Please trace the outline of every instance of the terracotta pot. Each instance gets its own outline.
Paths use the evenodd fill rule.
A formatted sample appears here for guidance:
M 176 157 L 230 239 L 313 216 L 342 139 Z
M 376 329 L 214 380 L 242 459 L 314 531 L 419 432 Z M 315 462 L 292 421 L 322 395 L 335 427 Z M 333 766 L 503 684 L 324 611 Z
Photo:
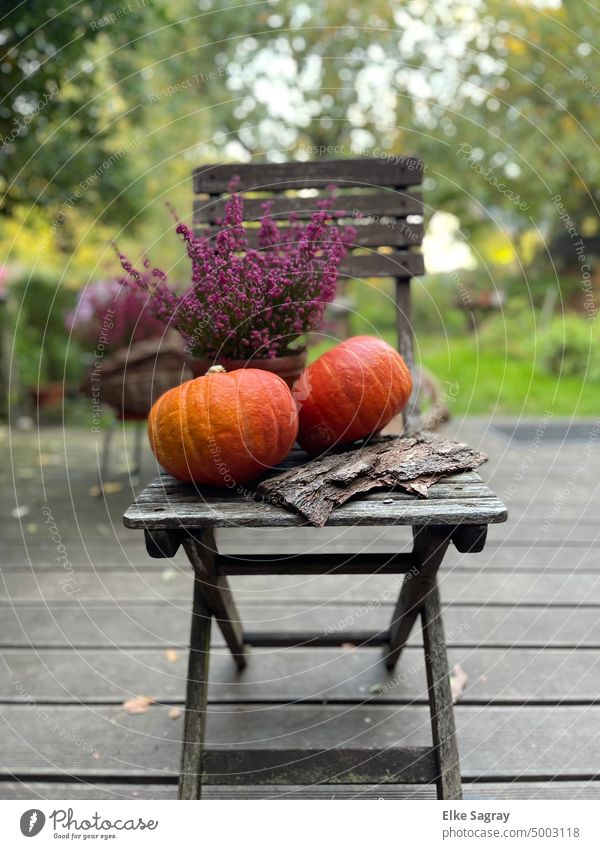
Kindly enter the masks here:
M 42 384 L 37 387 L 28 389 L 35 405 L 40 409 L 51 407 L 56 407 L 60 406 L 64 398 L 64 384 L 61 382 L 51 382 L 46 384 Z
M 300 348 L 296 353 L 280 357 L 268 358 L 251 358 L 247 360 L 234 360 L 223 358 L 210 359 L 203 357 L 196 357 L 190 354 L 186 354 L 186 361 L 195 378 L 203 375 L 214 365 L 221 365 L 228 371 L 249 367 L 269 371 L 281 377 L 291 389 L 293 384 L 299 377 L 306 364 L 306 348 Z

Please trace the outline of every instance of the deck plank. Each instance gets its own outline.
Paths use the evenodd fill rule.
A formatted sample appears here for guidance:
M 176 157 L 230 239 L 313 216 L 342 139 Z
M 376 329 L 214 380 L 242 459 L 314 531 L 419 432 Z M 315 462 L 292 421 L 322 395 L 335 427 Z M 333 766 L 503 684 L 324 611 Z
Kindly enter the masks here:
M 156 646 L 187 646 L 190 609 L 189 604 L 130 603 L 117 605 L 97 602 L 81 605 L 77 601 L 66 604 L 38 605 L 17 605 L 3 609 L 3 643 L 6 648 L 20 646 L 93 648 L 97 647 L 144 648 Z M 443 613 L 448 644 L 535 647 L 600 647 L 600 618 L 595 608 L 503 606 L 476 607 L 453 605 Z M 393 605 L 376 602 L 371 605 L 312 606 L 308 605 L 240 605 L 240 614 L 247 630 L 261 633 L 285 629 L 293 634 L 314 631 L 333 633 L 353 628 L 365 633 L 386 629 Z M 222 645 L 220 634 L 214 633 L 214 645 Z M 412 635 L 412 644 L 420 644 L 420 636 L 416 633 Z
M 445 604 L 481 604 L 600 605 L 600 575 L 568 572 L 522 572 L 519 567 L 510 572 L 495 570 L 466 571 L 463 567 L 464 559 L 450 565 L 442 570 L 441 585 Z M 397 576 L 375 575 L 295 575 L 259 576 L 230 576 L 229 582 L 236 593 L 236 600 L 245 604 L 275 602 L 286 604 L 300 602 L 328 603 L 366 602 L 380 598 L 397 586 Z M 191 598 L 193 577 L 189 566 L 178 558 L 175 565 L 152 570 L 120 570 L 109 573 L 76 570 L 77 597 L 78 601 L 178 601 L 185 604 Z M 32 571 L 4 569 L 0 586 L 0 601 L 16 604 L 32 602 L 68 602 L 61 579 L 65 572 L 54 570 Z
M 400 785 L 354 786 L 300 787 L 296 786 L 276 787 L 237 787 L 208 785 L 203 791 L 203 799 L 289 800 L 294 799 L 380 800 L 418 800 L 435 798 L 435 788 L 421 785 Z M 0 798 L 19 800 L 23 799 L 72 800 L 98 799 L 129 800 L 177 799 L 177 789 L 175 781 L 169 784 L 105 783 L 100 780 L 71 783 L 38 781 L 0 782 Z M 463 783 L 464 799 L 565 799 L 600 800 L 600 781 L 554 781 L 546 782 Z
M 144 714 L 131 715 L 117 707 L 7 706 L 0 710 L 3 744 L 3 760 L 0 771 L 4 775 L 81 777 L 120 776 L 175 776 L 179 768 L 182 719 L 171 720 L 167 706 L 154 705 Z M 590 733 L 590 728 L 599 728 L 600 706 L 539 707 L 457 706 L 456 715 L 462 771 L 465 778 L 490 781 L 511 779 L 590 778 L 596 776 L 600 753 L 600 735 Z M 239 706 L 209 706 L 207 729 L 207 745 L 246 748 L 262 747 L 272 749 L 347 746 L 358 748 L 430 745 L 430 730 L 427 706 L 303 706 Z
M 86 430 L 45 430 L 37 434 L 13 434 L 11 454 L 18 474 L 13 488 L 12 468 L 0 468 L 4 519 L 0 546 L 0 645 L 4 673 L 0 678 L 0 709 L 7 723 L 8 766 L 16 765 L 25 782 L 13 781 L 7 771 L 0 782 L 0 798 L 174 798 L 182 719 L 169 719 L 168 710 L 182 705 L 192 577 L 184 556 L 156 562 L 147 558 L 141 533 L 122 527 L 122 513 L 142 487 L 116 472 L 122 488 L 103 500 L 90 497 L 98 445 Z M 465 556 L 451 549 L 442 570 L 441 589 L 451 664 L 459 663 L 469 679 L 457 709 L 466 798 L 600 798 L 600 781 L 579 780 L 599 773 L 600 643 L 597 609 L 600 602 L 600 566 L 597 512 L 600 451 L 588 452 L 581 468 L 584 443 L 511 443 L 474 420 L 455 421 L 445 433 L 487 453 L 491 460 L 480 470 L 487 487 L 509 506 L 509 522 L 491 527 L 484 552 Z M 211 661 L 211 719 L 209 732 L 217 740 L 250 744 L 257 738 L 270 737 L 269 746 L 348 741 L 429 742 L 422 661 L 417 633 L 395 673 L 407 677 L 389 683 L 378 649 L 251 649 L 249 669 L 239 678 L 224 649 L 217 645 Z M 370 576 L 292 577 L 233 577 L 232 581 L 244 618 L 254 630 L 326 628 L 351 616 L 359 629 L 382 628 L 390 614 L 395 577 Z M 404 551 L 410 543 L 409 530 L 402 527 L 219 529 L 219 549 L 228 553 L 314 551 Z M 431 798 L 432 787 L 312 788 L 207 787 L 206 798 Z M 44 523 L 43 507 L 50 506 L 77 580 L 78 594 L 69 600 L 62 587 L 56 547 Z M 120 706 L 127 696 L 146 693 L 159 700 L 145 715 L 129 716 Z M 126 427 L 115 434 L 115 469 L 131 457 L 132 431 Z M 369 495 L 370 504 L 391 496 L 393 506 L 408 500 L 400 493 Z M 69 782 L 69 768 L 86 771 L 90 784 Z M 145 449 L 145 479 L 156 466 Z M 16 504 L 29 512 L 20 520 L 10 517 Z M 439 489 L 434 501 L 452 501 L 448 490 Z M 463 483 L 472 494 L 479 483 L 467 475 Z M 45 456 L 43 468 L 34 468 L 39 451 Z M 97 745 L 98 757 L 85 750 L 86 743 Z M 33 697 L 36 708 L 16 702 Z
M 364 649 L 346 650 L 337 648 L 256 650 L 250 651 L 248 668 L 239 676 L 226 650 L 214 650 L 211 659 L 209 701 L 233 704 L 237 702 L 310 702 L 328 704 L 338 702 L 379 704 L 415 702 L 426 703 L 426 686 L 422 650 L 412 647 L 407 649 L 394 673 L 388 672 L 378 650 Z M 37 703 L 68 704 L 79 703 L 120 704 L 132 696 L 149 693 L 161 703 L 184 704 L 188 652 L 184 650 L 72 650 L 63 648 L 42 650 L 10 649 L 2 653 L 7 672 L 0 680 L 0 703 L 22 703 L 34 698 Z M 460 703 L 599 703 L 600 649 L 500 649 L 471 647 L 449 649 L 450 666 L 459 665 L 467 677 L 467 684 Z

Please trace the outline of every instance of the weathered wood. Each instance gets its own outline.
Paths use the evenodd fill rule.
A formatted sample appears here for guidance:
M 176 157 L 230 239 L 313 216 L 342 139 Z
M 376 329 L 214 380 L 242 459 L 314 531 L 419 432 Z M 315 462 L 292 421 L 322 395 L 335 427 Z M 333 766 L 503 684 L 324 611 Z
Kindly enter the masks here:
M 425 272 L 424 261 L 421 254 L 408 251 L 394 251 L 386 253 L 373 252 L 362 255 L 354 253 L 347 254 L 340 264 L 339 269 L 339 276 L 362 279 L 373 277 L 393 277 L 406 280 L 416 276 L 422 276 Z
M 312 631 L 308 630 L 290 631 L 286 630 L 274 631 L 247 631 L 245 635 L 246 643 L 255 647 L 285 647 L 289 648 L 310 646 L 317 647 L 345 646 L 349 647 L 360 646 L 380 646 L 388 644 L 390 637 L 387 629 L 375 632 L 364 630 L 346 630 L 326 628 L 322 631 Z
M 234 785 L 344 784 L 359 785 L 377 783 L 428 783 L 434 781 L 437 775 L 437 757 L 430 747 L 412 747 L 377 750 L 346 748 L 273 750 L 233 749 L 228 751 L 207 750 L 205 754 L 203 783 Z
M 389 158 L 356 158 L 344 160 L 318 160 L 303 162 L 270 163 L 258 164 L 254 163 L 206 164 L 193 170 L 193 187 L 195 193 L 217 194 L 230 191 L 230 184 L 233 178 L 239 178 L 236 191 L 270 191 L 279 192 L 292 189 L 316 187 L 325 187 L 332 183 L 341 189 L 354 186 L 402 188 L 422 183 L 423 165 L 415 156 L 393 156 Z
M 264 503 L 241 500 L 209 504 L 192 489 L 183 489 L 177 504 L 167 502 L 151 502 L 139 500 L 126 511 L 125 522 L 128 528 L 165 528 L 182 526 L 191 529 L 202 527 L 238 528 L 242 527 L 277 528 L 306 526 L 306 520 L 286 509 Z M 333 527 L 345 527 L 359 524 L 367 526 L 444 524 L 453 526 L 461 523 L 486 524 L 506 521 L 507 512 L 504 503 L 495 497 L 433 500 L 419 499 L 400 501 L 388 498 L 373 500 L 368 498 L 351 501 L 335 509 L 329 517 L 327 525 Z
M 171 558 L 175 556 L 181 544 L 183 537 L 180 531 L 175 530 L 145 529 L 144 534 L 147 553 L 154 559 Z
M 438 761 L 438 771 L 436 779 L 438 799 L 462 799 L 461 775 L 449 675 L 449 671 L 439 594 L 435 578 L 433 586 L 426 595 L 421 612 L 425 657 L 425 663 L 429 696 L 429 704 L 434 745 Z
M 355 496 L 376 489 L 388 489 L 397 486 L 425 496 L 429 488 L 445 474 L 474 469 L 486 460 L 485 456 L 462 444 L 426 434 L 408 438 L 397 437 L 376 439 L 361 447 L 330 454 L 299 467 L 269 478 L 258 485 L 257 492 L 271 503 L 281 504 L 299 513 L 315 526 L 324 527 L 334 509 Z
M 226 577 L 217 575 L 215 570 L 216 546 L 214 535 L 210 529 L 205 529 L 195 535 L 187 535 L 183 544 L 194 570 L 197 582 L 200 582 L 205 599 L 221 630 L 238 668 L 242 669 L 246 666 L 243 630 L 240 618 Z
M 249 555 L 241 557 L 237 556 L 216 555 L 215 568 L 218 575 L 285 575 L 298 574 L 302 575 L 357 574 L 404 574 L 415 564 L 411 554 L 371 554 L 367 552 L 340 554 L 316 554 L 309 552 L 305 554 L 291 555 Z
M 367 217 L 384 217 L 392 219 L 401 219 L 411 215 L 423 215 L 423 201 L 420 192 L 408 193 L 392 190 L 386 190 L 378 192 L 342 194 L 330 212 L 337 218 L 337 210 L 353 217 L 360 214 Z M 276 196 L 269 199 L 271 204 L 271 213 L 275 218 L 286 219 L 292 213 L 301 219 L 309 219 L 319 208 L 318 203 L 321 198 L 330 196 L 322 193 L 314 197 Z M 219 223 L 224 217 L 227 198 L 219 197 L 213 200 L 195 200 L 193 206 L 195 224 Z M 254 198 L 244 197 L 244 216 L 246 221 L 258 220 L 262 217 L 265 198 Z
M 389 670 L 393 669 L 405 645 L 426 597 L 434 585 L 437 573 L 450 542 L 451 528 L 434 526 L 414 530 L 414 554 L 418 563 L 417 569 L 405 577 L 392 619 L 390 627 L 390 636 L 389 651 L 386 656 L 386 664 Z
M 355 233 L 351 241 L 350 249 L 361 247 L 413 247 L 421 245 L 423 237 L 423 225 L 404 222 L 393 222 L 389 224 L 381 223 L 363 223 L 357 222 L 353 224 Z M 248 246 L 254 248 L 260 248 L 259 235 L 259 228 L 245 228 L 246 239 Z M 203 236 L 208 240 L 215 237 L 219 230 L 218 228 L 195 227 L 195 231 L 198 236 Z M 290 228 L 282 225 L 279 229 L 279 237 L 282 241 L 289 236 Z
M 200 799 L 203 764 L 204 740 L 206 727 L 209 669 L 211 613 L 205 599 L 201 580 L 197 576 L 194 581 L 194 592 L 186 693 L 184 731 L 179 786 L 179 799 Z
M 461 553 L 477 553 L 483 551 L 487 536 L 487 525 L 467 525 L 456 528 L 452 535 L 452 540 L 457 550 Z
M 410 281 L 401 275 L 395 277 L 395 297 L 398 350 L 407 364 L 413 377 L 413 386 L 409 400 L 402 413 L 404 425 L 404 434 L 411 434 L 419 431 L 420 425 L 420 411 L 418 393 L 418 383 L 416 379 L 416 372 L 413 345 L 413 332 L 411 314 L 410 287 Z

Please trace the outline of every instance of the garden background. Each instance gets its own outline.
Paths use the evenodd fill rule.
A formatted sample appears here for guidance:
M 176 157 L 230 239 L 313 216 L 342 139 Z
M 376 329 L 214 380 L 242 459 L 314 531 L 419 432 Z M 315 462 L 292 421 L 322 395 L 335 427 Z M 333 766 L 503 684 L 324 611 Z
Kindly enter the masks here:
M 40 387 L 65 382 L 66 403 L 43 406 L 42 419 L 87 421 L 88 403 L 76 393 L 94 344 L 74 340 L 64 323 L 80 291 L 92 282 L 119 274 L 114 242 L 136 261 L 144 251 L 185 288 L 187 262 L 164 203 L 171 202 L 183 218 L 191 216 L 191 169 L 206 162 L 416 155 L 423 160 L 427 234 L 424 249 L 428 274 L 413 284 L 414 320 L 418 358 L 437 376 L 455 415 L 596 415 L 600 360 L 596 300 L 600 283 L 599 164 L 596 141 L 600 127 L 599 32 L 594 30 L 587 2 L 467 0 L 388 2 L 323 3 L 318 0 L 234 3 L 137 0 L 111 6 L 95 0 L 70 4 L 61 0 L 50 5 L 23 3 L 0 20 L 0 177 L 3 199 L 0 232 L 3 389 L 20 421 L 36 414 Z M 391 282 L 352 281 L 351 333 L 376 332 L 393 341 L 395 320 Z

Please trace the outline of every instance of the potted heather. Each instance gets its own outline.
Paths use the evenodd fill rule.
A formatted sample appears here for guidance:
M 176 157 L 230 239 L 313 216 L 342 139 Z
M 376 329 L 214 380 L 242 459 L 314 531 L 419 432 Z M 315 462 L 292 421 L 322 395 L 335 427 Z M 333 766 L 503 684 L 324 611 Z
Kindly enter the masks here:
M 86 287 L 81 293 L 75 307 L 67 316 L 65 322 L 67 328 L 88 353 L 89 369 L 79 390 L 94 400 L 112 406 L 120 419 L 142 419 L 147 417 L 154 400 L 190 375 L 185 367 L 183 345 L 180 335 L 166 329 L 164 323 L 151 314 L 147 297 L 141 289 L 135 291 L 123 278 L 98 281 Z M 141 274 L 142 280 L 152 277 L 146 266 Z
M 227 201 L 224 219 L 216 230 L 196 234 L 184 223 L 176 219 L 176 231 L 183 239 L 191 265 L 191 286 L 181 295 L 168 286 L 166 274 L 160 270 L 140 272 L 120 253 L 120 258 L 132 287 L 145 293 L 152 313 L 168 326 L 176 328 L 184 338 L 188 361 L 195 376 L 203 374 L 213 365 L 221 365 L 229 370 L 249 365 L 278 373 L 290 386 L 303 369 L 306 353 L 301 344 L 302 337 L 320 327 L 325 307 L 334 297 L 339 266 L 354 232 L 352 227 L 339 228 L 333 221 L 330 199 L 321 202 L 309 221 L 303 223 L 290 216 L 290 226 L 284 230 L 278 228 L 272 216 L 270 203 L 266 201 L 256 234 L 257 248 L 249 244 L 249 231 L 244 225 L 243 197 L 234 192 Z

